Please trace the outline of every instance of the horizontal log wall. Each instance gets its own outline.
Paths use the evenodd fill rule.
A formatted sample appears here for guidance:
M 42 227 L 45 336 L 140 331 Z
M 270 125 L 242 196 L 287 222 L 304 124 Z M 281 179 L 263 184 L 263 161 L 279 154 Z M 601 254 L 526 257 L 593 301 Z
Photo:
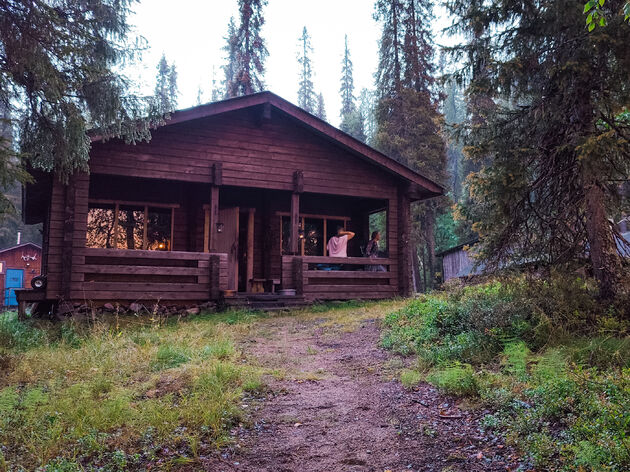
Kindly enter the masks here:
M 272 122 L 262 125 L 252 112 L 242 111 L 164 127 L 154 131 L 151 142 L 131 146 L 116 140 L 93 144 L 90 164 L 92 173 L 163 179 L 173 179 L 190 182 L 212 182 L 212 163 L 222 162 L 222 185 L 285 190 L 293 190 L 293 173 L 297 170 L 303 171 L 305 192 L 385 198 L 395 196 L 395 184 L 393 178 L 377 167 L 315 135 L 290 119 L 274 112 Z
M 83 248 L 76 251 L 78 255 L 84 258 L 85 264 L 77 266 L 72 276 L 71 299 L 89 301 L 121 300 L 128 301 L 186 301 L 195 302 L 206 301 L 216 297 L 219 291 L 227 288 L 227 254 L 198 253 L 174 251 L 170 252 Z M 213 263 L 218 263 L 218 267 L 213 267 Z

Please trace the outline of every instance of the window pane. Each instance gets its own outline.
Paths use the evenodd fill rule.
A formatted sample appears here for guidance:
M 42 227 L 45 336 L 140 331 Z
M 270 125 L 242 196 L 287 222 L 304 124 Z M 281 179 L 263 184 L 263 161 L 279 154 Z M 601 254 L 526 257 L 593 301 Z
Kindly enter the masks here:
M 143 249 L 144 225 L 144 207 L 122 205 L 119 207 L 118 224 L 118 233 L 117 248 L 122 249 Z
M 152 250 L 162 250 L 166 251 L 171 250 L 171 222 L 172 224 L 171 214 L 172 210 L 167 208 L 153 208 L 149 207 L 148 212 L 147 245 L 147 249 Z
M 114 247 L 114 219 L 115 209 L 114 205 L 89 205 L 87 226 L 86 247 L 95 248 L 110 248 Z
M 305 218 L 304 237 L 304 254 L 308 256 L 323 256 L 323 219 L 317 219 Z

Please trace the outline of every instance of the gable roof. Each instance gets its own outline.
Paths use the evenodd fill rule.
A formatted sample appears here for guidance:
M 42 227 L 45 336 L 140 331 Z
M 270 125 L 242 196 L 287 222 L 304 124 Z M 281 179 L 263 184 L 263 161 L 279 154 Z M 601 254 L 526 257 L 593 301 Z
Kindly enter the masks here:
M 387 172 L 405 180 L 409 183 L 409 194 L 415 199 L 422 199 L 442 195 L 445 191 L 440 185 L 344 132 L 273 93 L 268 91 L 257 93 L 206 104 L 174 112 L 163 126 L 171 125 L 262 105 L 269 105 L 296 120 L 303 125 L 328 140 L 367 161 L 380 167 Z M 94 140 L 99 140 L 98 136 Z
M 35 248 L 37 250 L 41 251 L 41 247 L 34 243 L 29 242 L 3 249 L 0 250 L 0 254 L 10 251 L 14 250 L 28 246 Z

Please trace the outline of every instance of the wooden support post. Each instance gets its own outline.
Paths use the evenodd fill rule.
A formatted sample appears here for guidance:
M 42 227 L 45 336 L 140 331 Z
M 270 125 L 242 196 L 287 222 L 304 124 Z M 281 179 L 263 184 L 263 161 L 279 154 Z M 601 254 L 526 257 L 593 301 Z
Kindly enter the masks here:
M 292 263 L 293 272 L 294 280 L 294 284 L 296 291 L 296 295 L 302 295 L 304 292 L 304 265 L 303 261 L 301 257 L 294 257 Z
M 246 283 L 247 291 L 250 292 L 252 291 L 252 285 L 254 262 L 254 234 L 255 212 L 255 208 L 250 208 L 248 215 L 247 238 L 247 254 Z
M 211 300 L 218 300 L 220 297 L 220 255 L 210 255 L 209 262 L 209 285 L 210 289 L 209 296 Z
M 213 185 L 211 188 L 209 213 L 207 218 L 208 224 L 208 234 L 209 238 L 208 243 L 208 249 L 210 253 L 216 251 L 217 230 L 216 226 L 218 222 L 219 214 L 219 187 Z
M 262 216 L 263 232 L 263 247 L 262 251 L 263 271 L 263 278 L 268 279 L 272 279 L 272 266 L 274 255 L 273 236 L 277 233 L 277 229 L 274 231 L 272 224 L 275 221 L 271 212 L 272 205 L 270 193 L 265 191 L 262 198 L 263 202 L 263 212 Z
M 410 199 L 404 190 L 399 188 L 398 193 L 398 249 L 399 287 L 399 291 L 402 296 L 410 296 L 412 291 L 411 276 L 412 275 L 411 256 L 410 229 L 411 231 Z

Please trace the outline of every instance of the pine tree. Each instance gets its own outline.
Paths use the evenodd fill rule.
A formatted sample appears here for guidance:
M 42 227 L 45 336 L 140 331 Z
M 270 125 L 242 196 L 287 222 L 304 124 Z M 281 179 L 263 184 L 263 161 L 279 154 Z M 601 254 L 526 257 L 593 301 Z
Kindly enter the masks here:
M 441 116 L 438 111 L 438 98 L 433 91 L 434 75 L 432 38 L 428 26 L 432 17 L 432 9 L 416 0 L 378 0 L 376 4 L 376 16 L 383 24 L 378 71 L 376 75 L 378 103 L 376 107 L 377 130 L 374 142 L 380 150 L 438 182 L 446 181 L 444 143 L 440 135 Z M 427 254 L 427 266 L 429 273 L 427 288 L 431 287 L 435 272 L 435 224 L 438 213 L 444 204 L 443 200 L 434 200 L 416 206 L 413 210 L 415 217 L 415 241 L 425 245 L 421 252 Z
M 264 20 L 262 12 L 263 7 L 267 5 L 267 0 L 238 0 L 240 19 L 240 26 L 232 36 L 228 30 L 228 55 L 234 52 L 233 77 L 226 81 L 228 98 L 250 94 L 264 90 L 264 64 L 268 54 L 264 39 L 260 35 Z
M 74 2 L 60 2 L 49 0 L 35 2 L 17 1 L 0 2 L 0 101 L 11 109 L 11 116 L 20 121 L 21 126 L 17 148 L 0 145 L 0 180 L 11 174 L 10 179 L 25 177 L 16 150 L 22 152 L 34 167 L 56 172 L 62 182 L 77 169 L 88 171 L 90 140 L 86 132 L 90 128 L 103 137 L 123 136 L 130 142 L 150 138 L 149 129 L 162 121 L 161 114 L 152 97 L 141 97 L 134 93 L 128 81 L 119 71 L 123 61 L 131 60 L 138 49 L 126 40 L 130 29 L 127 20 L 133 0 Z
M 615 14 L 622 6 L 621 0 L 605 2 L 610 20 L 606 28 L 598 28 L 589 34 L 585 31 L 581 6 L 573 0 L 544 1 L 538 8 L 530 9 L 515 0 L 503 0 L 498 7 L 479 1 L 452 0 L 447 4 L 456 18 L 456 31 L 467 35 L 466 43 L 452 50 L 457 57 L 466 58 L 465 68 L 457 76 L 472 77 L 467 94 L 476 108 L 469 118 L 468 154 L 482 164 L 480 170 L 469 178 L 471 203 L 461 209 L 481 235 L 480 255 L 495 267 L 506 263 L 528 261 L 556 264 L 590 258 L 593 273 L 599 283 L 601 297 L 612 298 L 618 289 L 622 266 L 615 242 L 622 243 L 610 222 L 619 212 L 618 181 L 627 180 L 630 173 L 630 119 L 619 113 L 630 103 L 627 80 L 630 69 L 630 56 L 627 45 L 628 29 L 621 16 Z
M 300 64 L 298 98 L 298 106 L 310 113 L 315 113 L 317 105 L 317 97 L 314 90 L 312 64 L 310 56 L 313 52 L 309 35 L 306 27 L 304 27 L 301 37 L 299 39 L 298 64 Z
M 341 122 L 340 127 L 341 130 L 364 142 L 366 141 L 366 137 L 364 127 L 364 118 L 360 111 L 356 106 L 354 94 L 353 67 L 348 46 L 348 39 L 346 34 L 344 42 L 344 55 L 342 61 L 342 67 L 340 93 L 342 102 L 340 113 Z
M 318 95 L 317 107 L 316 116 L 322 120 L 326 121 L 327 119 L 323 94 L 320 92 Z

